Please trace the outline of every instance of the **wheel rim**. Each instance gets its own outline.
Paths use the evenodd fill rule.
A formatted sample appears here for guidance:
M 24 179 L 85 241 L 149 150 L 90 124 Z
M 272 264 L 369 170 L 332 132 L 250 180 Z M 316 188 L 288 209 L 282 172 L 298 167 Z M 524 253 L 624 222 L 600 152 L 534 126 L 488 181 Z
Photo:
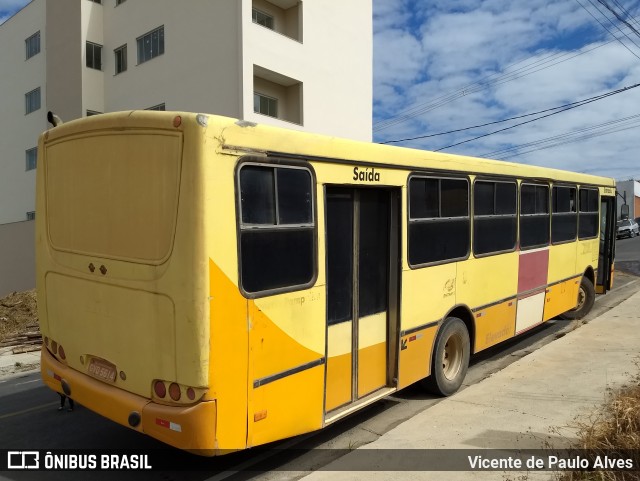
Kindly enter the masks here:
M 583 287 L 581 286 L 580 286 L 578 294 L 578 303 L 575 309 L 573 310 L 578 310 L 582 308 L 584 306 L 586 299 L 586 293 Z
M 443 375 L 449 380 L 454 380 L 461 368 L 463 355 L 463 342 L 462 338 L 459 334 L 455 334 L 448 338 L 443 351 L 442 361 Z

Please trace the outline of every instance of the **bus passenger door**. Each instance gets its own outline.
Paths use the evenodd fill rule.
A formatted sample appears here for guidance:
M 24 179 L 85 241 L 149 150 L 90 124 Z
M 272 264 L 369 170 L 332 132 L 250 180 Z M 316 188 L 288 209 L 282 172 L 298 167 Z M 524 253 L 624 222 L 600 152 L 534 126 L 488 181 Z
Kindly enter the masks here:
M 332 187 L 326 189 L 327 342 L 325 413 L 349 405 L 392 384 L 395 373 L 397 334 L 398 266 L 399 232 L 399 193 L 388 189 Z
M 603 294 L 612 288 L 613 280 L 613 267 L 615 256 L 616 222 L 616 205 L 615 198 L 602 196 L 601 200 L 600 217 L 601 215 L 599 254 L 598 269 L 596 283 L 596 293 Z

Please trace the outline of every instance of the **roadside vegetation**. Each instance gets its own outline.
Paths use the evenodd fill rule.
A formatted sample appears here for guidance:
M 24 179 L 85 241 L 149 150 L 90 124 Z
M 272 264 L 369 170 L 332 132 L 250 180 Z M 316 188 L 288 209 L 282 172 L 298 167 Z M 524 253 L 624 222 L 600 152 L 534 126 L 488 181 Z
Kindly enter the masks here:
M 608 471 L 602 470 L 590 471 L 579 471 L 563 473 L 557 478 L 561 481 L 640 481 L 640 424 L 640 359 L 635 362 L 638 372 L 632 380 L 618 391 L 612 394 L 609 400 L 605 404 L 585 418 L 578 418 L 572 427 L 577 428 L 578 440 L 573 448 L 581 450 L 588 450 L 596 455 L 620 458 L 632 458 L 635 464 L 636 471 Z

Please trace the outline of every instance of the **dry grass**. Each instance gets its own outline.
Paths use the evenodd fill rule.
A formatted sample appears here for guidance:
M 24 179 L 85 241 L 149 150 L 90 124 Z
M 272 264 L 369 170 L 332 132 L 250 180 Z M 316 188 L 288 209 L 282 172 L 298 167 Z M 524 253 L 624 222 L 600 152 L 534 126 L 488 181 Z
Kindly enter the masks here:
M 15 292 L 5 297 L 0 299 L 0 342 L 15 334 L 23 333 L 26 327 L 32 325 L 37 325 L 38 317 L 35 289 L 34 290 L 18 293 Z
M 640 461 L 640 374 L 637 374 L 629 384 L 613 395 L 607 403 L 585 419 L 577 419 L 572 427 L 576 427 L 579 440 L 574 449 L 587 450 L 596 455 L 625 459 L 632 458 L 636 469 L 640 469 L 639 465 Z M 590 472 L 570 472 L 564 473 L 558 478 L 562 481 L 640 481 L 640 470 L 634 471 L 613 471 L 597 470 Z M 636 366 L 640 369 L 640 361 L 636 361 Z

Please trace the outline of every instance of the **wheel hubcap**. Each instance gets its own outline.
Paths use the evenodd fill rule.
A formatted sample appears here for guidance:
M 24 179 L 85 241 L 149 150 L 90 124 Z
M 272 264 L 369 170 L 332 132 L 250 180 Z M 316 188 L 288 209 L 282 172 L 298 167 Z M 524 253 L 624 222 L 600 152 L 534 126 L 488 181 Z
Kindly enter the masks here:
M 443 374 L 447 379 L 452 380 L 456 377 L 460 370 L 462 364 L 463 350 L 463 343 L 460 335 L 454 334 L 447 341 L 443 353 L 442 362 Z

